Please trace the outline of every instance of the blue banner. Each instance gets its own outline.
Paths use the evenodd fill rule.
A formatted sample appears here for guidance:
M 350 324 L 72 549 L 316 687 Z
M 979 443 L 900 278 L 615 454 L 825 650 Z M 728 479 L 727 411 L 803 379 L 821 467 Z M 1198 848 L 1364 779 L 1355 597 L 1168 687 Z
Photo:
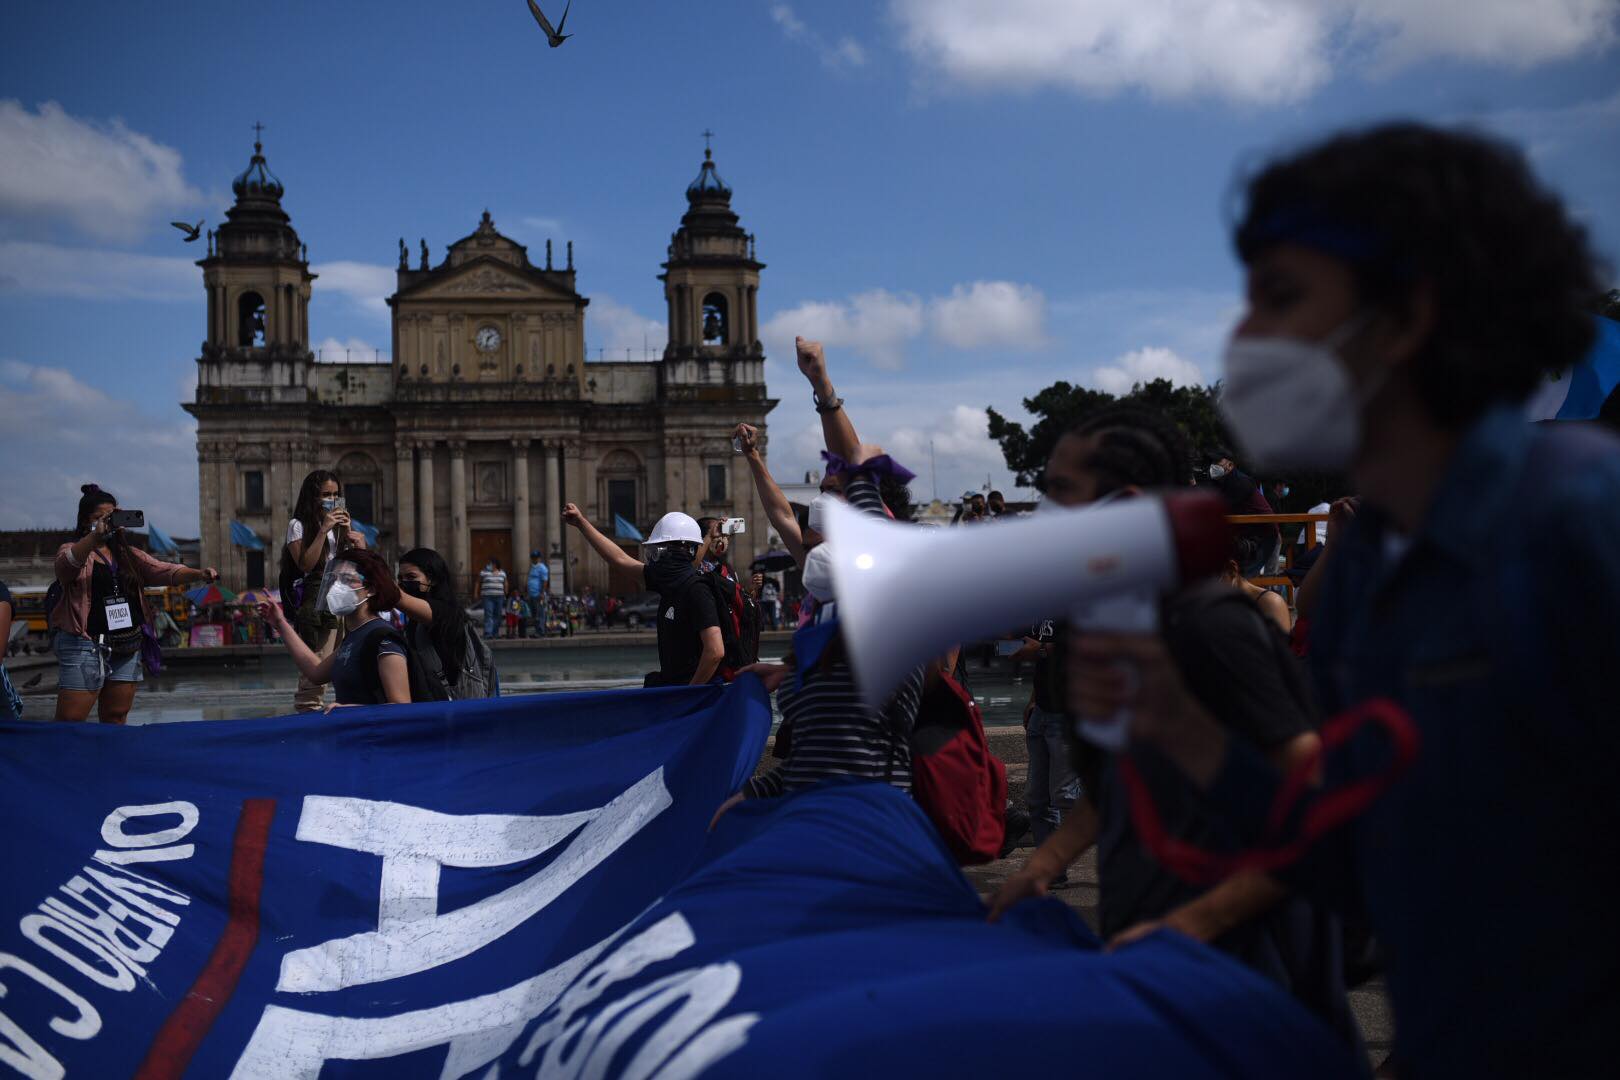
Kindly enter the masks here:
M 1055 899 L 1022 905 L 995 927 L 912 800 L 883 784 L 831 785 L 785 800 L 741 804 L 708 833 L 712 811 L 750 775 L 769 731 L 770 707 L 753 678 L 731 685 L 336 710 L 334 714 L 122 728 L 88 724 L 0 724 L 0 805 L 11 828 L 0 886 L 0 1074 L 109 1078 L 570 1077 L 1057 1075 L 1078 1065 L 1104 1076 L 1356 1076 L 1349 1052 L 1279 990 L 1215 952 L 1168 933 L 1106 955 L 1080 920 Z

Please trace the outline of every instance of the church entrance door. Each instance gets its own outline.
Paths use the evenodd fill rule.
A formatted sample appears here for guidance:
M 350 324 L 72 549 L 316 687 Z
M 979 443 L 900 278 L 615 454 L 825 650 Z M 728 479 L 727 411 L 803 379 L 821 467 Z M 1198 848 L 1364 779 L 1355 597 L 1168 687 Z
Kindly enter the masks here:
M 512 560 L 511 541 L 511 532 L 506 530 L 473 529 L 470 536 L 471 571 L 476 592 L 477 576 L 492 557 L 499 560 L 502 567 L 507 572 L 509 584 L 521 590 L 520 576 L 525 573 L 527 568 L 515 566 Z

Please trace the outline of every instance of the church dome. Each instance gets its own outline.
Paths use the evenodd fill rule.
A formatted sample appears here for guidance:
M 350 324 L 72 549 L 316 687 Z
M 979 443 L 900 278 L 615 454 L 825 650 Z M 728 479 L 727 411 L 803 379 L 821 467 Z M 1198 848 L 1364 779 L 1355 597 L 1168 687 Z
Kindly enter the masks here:
M 255 151 L 247 168 L 234 179 L 232 189 L 238 199 L 247 198 L 266 198 L 277 200 L 284 194 L 284 185 L 268 169 L 262 150 L 262 144 L 256 140 L 254 147 Z
M 703 199 L 714 198 L 729 200 L 732 191 L 719 176 L 713 163 L 711 151 L 706 148 L 704 162 L 698 175 L 687 188 L 686 195 L 690 202 L 696 202 Z

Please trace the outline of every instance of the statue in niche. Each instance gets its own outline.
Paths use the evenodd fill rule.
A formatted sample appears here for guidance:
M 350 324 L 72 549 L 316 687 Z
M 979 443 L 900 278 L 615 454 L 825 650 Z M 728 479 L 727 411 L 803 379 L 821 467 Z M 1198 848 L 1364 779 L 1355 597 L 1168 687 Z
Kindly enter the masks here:
M 444 370 L 445 362 L 445 344 L 442 339 L 437 342 L 436 357 L 436 370 L 442 374 Z

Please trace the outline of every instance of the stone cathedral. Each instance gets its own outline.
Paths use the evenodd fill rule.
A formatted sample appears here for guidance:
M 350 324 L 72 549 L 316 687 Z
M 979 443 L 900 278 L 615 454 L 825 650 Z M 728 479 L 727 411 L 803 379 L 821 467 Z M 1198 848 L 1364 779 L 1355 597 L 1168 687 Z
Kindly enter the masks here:
M 745 462 L 731 447 L 731 430 L 739 420 L 763 427 L 775 401 L 767 396 L 757 314 L 760 263 L 708 151 L 686 194 L 687 207 L 661 266 L 670 339 L 660 359 L 649 362 L 590 361 L 585 348 L 589 299 L 579 292 L 571 242 L 558 267 L 549 242 L 542 262 L 500 232 L 488 213 L 434 265 L 424 240 L 415 267 L 403 238 L 392 297 L 392 362 L 319 362 L 309 347 L 308 305 L 316 279 L 282 202 L 284 191 L 256 141 L 251 163 L 232 183 L 235 200 L 200 261 L 207 298 L 207 333 L 199 359 L 196 400 L 183 405 L 198 421 L 202 559 L 234 585 L 275 584 L 280 551 L 303 475 L 323 466 L 339 473 L 353 518 L 379 529 L 378 549 L 391 558 L 417 545 L 437 548 L 466 586 L 489 557 L 525 573 L 530 549 L 542 550 L 551 563 L 553 588 L 609 587 L 606 568 L 579 536 L 561 525 L 561 506 L 574 501 L 609 536 L 619 516 L 644 531 L 666 510 L 748 519 L 732 560 L 742 567 L 765 548 L 766 522 Z M 263 542 L 255 551 L 242 526 Z

